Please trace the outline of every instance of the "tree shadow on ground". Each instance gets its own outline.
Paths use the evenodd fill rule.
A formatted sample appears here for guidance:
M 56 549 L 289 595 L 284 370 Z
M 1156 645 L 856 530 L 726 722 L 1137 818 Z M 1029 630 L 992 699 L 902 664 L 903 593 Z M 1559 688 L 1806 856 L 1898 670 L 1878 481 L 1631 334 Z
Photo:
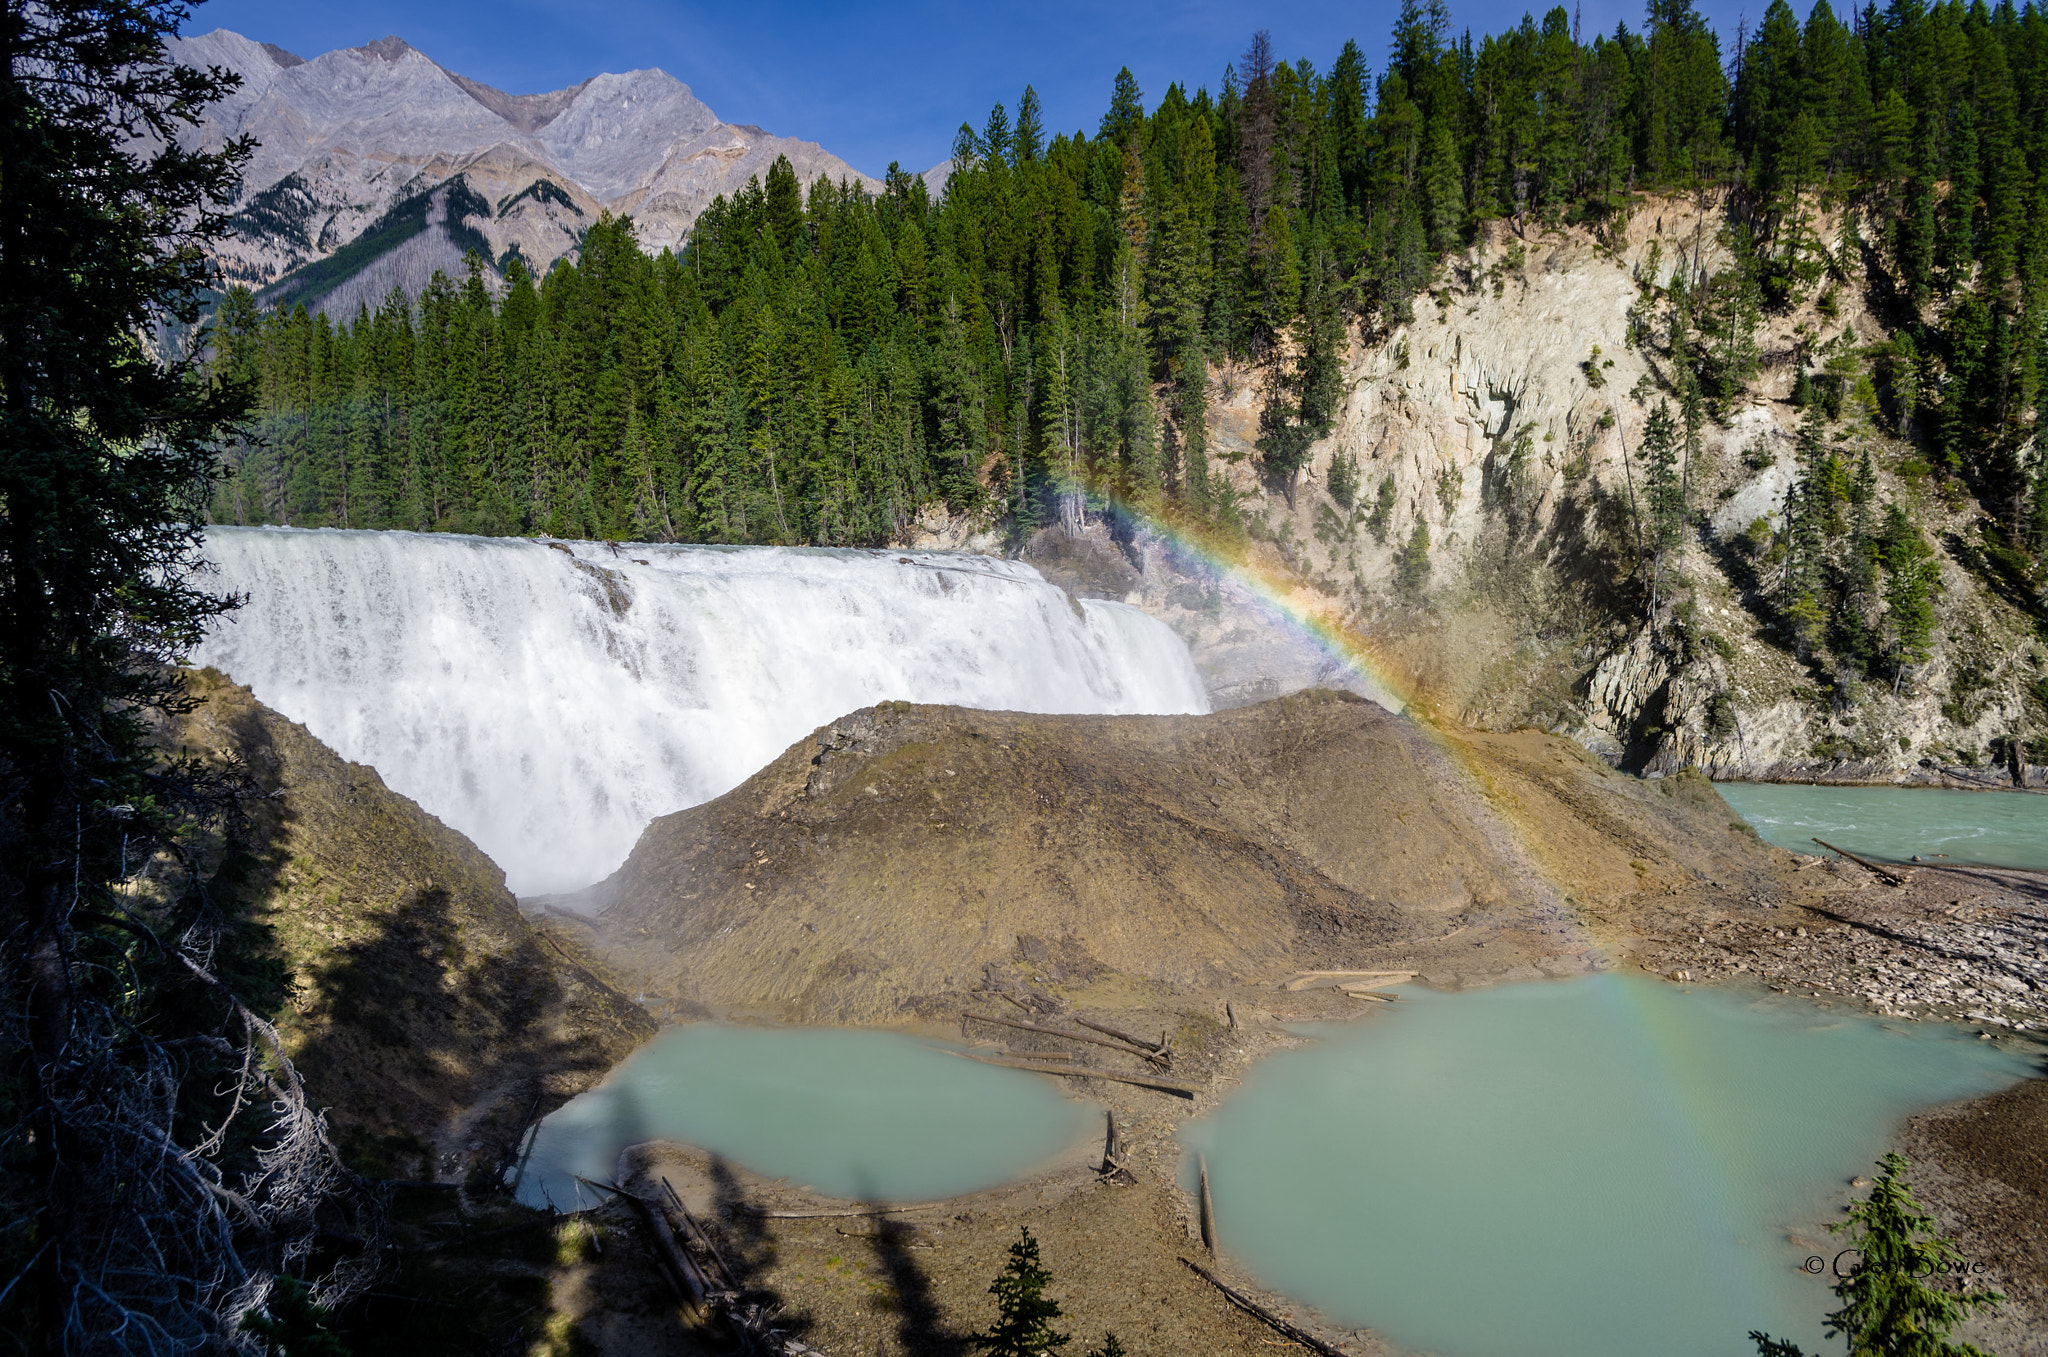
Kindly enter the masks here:
M 654 1029 L 650 1019 L 522 917 L 497 868 L 469 841 L 232 686 L 215 681 L 186 739 L 240 763 L 251 789 L 219 847 L 210 890 L 241 936 L 291 973 L 293 984 L 261 1009 L 278 1027 L 351 1166 L 372 1177 L 414 1179 L 468 1176 L 481 1187 L 511 1162 L 525 1126 L 598 1077 Z
M 323 1250 L 377 1249 L 383 1261 L 376 1279 L 336 1320 L 355 1350 L 388 1354 L 527 1353 L 561 1313 L 549 1279 L 560 1271 L 558 1221 L 515 1205 L 499 1190 L 528 1125 L 600 1076 L 654 1028 L 644 1013 L 521 917 L 499 871 L 475 846 L 219 676 L 196 670 L 190 682 L 203 703 L 168 732 L 169 745 L 235 776 L 244 795 L 193 865 L 224 928 L 212 962 L 224 982 L 275 1026 L 345 1162 L 384 1199 L 383 1220 L 362 1227 L 322 1214 Z
M 746 1198 L 744 1188 L 730 1163 L 716 1154 L 709 1159 L 708 1172 L 713 1184 L 713 1221 L 708 1224 L 718 1235 L 718 1259 L 746 1303 L 758 1305 L 774 1314 L 776 1328 L 801 1339 L 815 1329 L 815 1321 L 806 1311 L 789 1309 L 787 1298 L 766 1284 L 767 1276 L 778 1260 L 778 1245 L 768 1217 Z
M 874 1252 L 891 1293 L 901 1351 L 909 1357 L 961 1357 L 971 1349 L 967 1336 L 949 1331 L 941 1322 L 940 1309 L 933 1296 L 930 1278 L 910 1250 L 916 1231 L 910 1223 L 888 1216 L 876 1216 L 877 1226 L 872 1237 Z M 870 1203 L 871 1209 L 881 1210 L 880 1204 Z

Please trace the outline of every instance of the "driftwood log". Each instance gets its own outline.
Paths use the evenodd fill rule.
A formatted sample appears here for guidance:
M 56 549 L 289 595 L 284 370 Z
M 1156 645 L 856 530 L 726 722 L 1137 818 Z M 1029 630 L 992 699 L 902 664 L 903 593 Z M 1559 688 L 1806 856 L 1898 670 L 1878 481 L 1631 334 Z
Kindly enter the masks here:
M 1099 1067 L 1024 1060 L 965 1052 L 952 1052 L 960 1057 L 989 1064 L 1063 1076 L 1097 1078 L 1157 1089 L 1191 1097 L 1202 1090 L 1206 1085 L 1135 1072 L 1110 1071 Z
M 826 1357 L 776 1324 L 780 1308 L 749 1300 L 709 1234 L 691 1216 L 665 1178 L 660 1181 L 669 1202 L 650 1200 L 611 1184 L 578 1178 L 580 1182 L 628 1201 L 648 1230 L 659 1266 L 681 1297 L 694 1309 L 723 1323 L 740 1341 L 745 1351 L 766 1353 L 774 1357 Z M 685 1243 L 678 1243 L 678 1236 L 701 1247 L 708 1261 L 708 1267 L 693 1260 Z
M 1170 1051 L 1164 1037 L 1157 1043 L 1124 1032 L 1110 1026 L 1076 1015 L 1075 1021 L 1082 1026 L 1127 1043 L 1142 1053 L 1148 1052 L 1170 1060 Z
M 1198 1276 L 1212 1285 L 1232 1304 L 1287 1338 L 1326 1357 L 1347 1357 L 1342 1351 L 1324 1342 L 1280 1317 L 1222 1281 L 1201 1266 L 1186 1258 L 1180 1258 L 1181 1262 Z
M 1067 1040 L 1097 1045 L 1128 1054 L 1136 1054 L 1164 1067 L 1170 1062 L 1152 1050 L 1144 1047 L 1132 1049 L 1125 1040 L 1112 1041 L 1105 1038 L 1044 1025 L 1024 1022 L 963 1011 L 963 1018 L 1062 1038 Z
M 753 1209 L 744 1209 L 743 1214 L 756 1219 L 816 1219 L 876 1217 L 933 1209 L 947 1204 L 942 1202 L 879 1208 L 812 1211 L 777 1211 Z
M 1328 982 L 1349 979 L 1357 981 L 1374 980 L 1381 984 L 1394 984 L 1413 979 L 1417 973 L 1412 971 L 1354 970 L 1316 970 L 1297 972 L 1281 987 L 1290 992 L 1298 992 Z
M 1907 879 L 1904 875 L 1890 870 L 1815 837 L 1812 841 L 1821 846 L 1831 850 L 1882 879 L 1887 883 L 1895 887 L 1907 885 Z
M 1124 1148 L 1117 1130 L 1113 1111 L 1106 1110 L 1106 1130 L 1102 1164 L 1098 1171 L 1102 1176 L 1111 1176 L 1125 1172 L 1124 1160 Z

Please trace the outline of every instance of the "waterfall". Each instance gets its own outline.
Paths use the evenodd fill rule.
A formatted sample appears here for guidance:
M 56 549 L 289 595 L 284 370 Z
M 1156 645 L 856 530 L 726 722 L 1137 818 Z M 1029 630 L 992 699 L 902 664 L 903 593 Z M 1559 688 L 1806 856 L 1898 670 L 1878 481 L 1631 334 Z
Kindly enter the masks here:
M 1210 707 L 1185 646 L 1164 624 L 1124 604 L 1074 599 L 1022 563 L 955 553 L 589 544 L 366 531 L 212 528 L 205 539 L 211 586 L 247 597 L 245 605 L 215 626 L 192 657 L 250 687 L 257 697 L 472 839 L 504 869 L 515 893 L 577 890 L 617 868 L 649 820 L 725 793 L 812 730 L 854 709 L 889 699 L 1047 713 L 1199 713 Z

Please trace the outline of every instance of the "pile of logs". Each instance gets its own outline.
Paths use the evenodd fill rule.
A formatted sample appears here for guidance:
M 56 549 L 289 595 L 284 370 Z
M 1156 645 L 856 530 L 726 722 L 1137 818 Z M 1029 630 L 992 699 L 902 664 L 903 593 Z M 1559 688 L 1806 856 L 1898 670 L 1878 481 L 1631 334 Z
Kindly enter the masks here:
M 780 1307 L 749 1300 L 711 1235 L 690 1213 L 665 1178 L 660 1180 L 663 1197 L 646 1198 L 613 1184 L 584 1181 L 623 1200 L 634 1209 L 652 1241 L 657 1262 L 681 1301 L 693 1312 L 727 1328 L 745 1352 L 765 1354 L 769 1357 L 826 1357 L 779 1326 Z

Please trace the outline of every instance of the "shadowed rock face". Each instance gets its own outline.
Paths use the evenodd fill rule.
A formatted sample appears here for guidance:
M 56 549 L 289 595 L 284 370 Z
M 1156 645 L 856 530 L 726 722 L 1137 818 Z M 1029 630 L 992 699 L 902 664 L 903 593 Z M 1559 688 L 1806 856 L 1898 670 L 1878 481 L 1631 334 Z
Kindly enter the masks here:
M 387 787 L 373 770 L 350 762 L 210 669 L 187 678 L 200 704 L 165 733 L 170 751 L 222 766 L 239 765 L 254 797 L 201 863 L 215 903 L 234 920 L 236 948 L 282 966 L 288 991 L 273 1015 L 290 1054 L 349 1157 L 364 1171 L 401 1177 L 459 1177 L 473 1165 L 491 1168 L 508 1156 L 528 1116 L 543 1114 L 596 1081 L 655 1029 L 645 1013 L 522 917 L 499 869 L 468 840 Z
M 1456 947 L 1509 930 L 1528 934 L 1527 957 L 1572 951 L 1566 904 L 1777 877 L 1781 855 L 1728 828 L 1734 814 L 1697 776 L 1646 784 L 1617 776 L 1566 741 L 1542 735 L 1433 734 L 1349 694 L 1314 691 L 1209 717 L 1048 717 L 893 704 L 863 710 L 819 730 L 724 798 L 654 821 L 621 871 L 591 894 L 606 912 L 608 959 L 652 990 L 682 1002 L 798 1020 L 873 1021 L 936 1014 L 993 968 L 1078 985 L 1119 975 L 1174 990 L 1213 990 L 1295 968 L 1361 967 L 1429 955 L 1452 930 L 1469 933 Z

